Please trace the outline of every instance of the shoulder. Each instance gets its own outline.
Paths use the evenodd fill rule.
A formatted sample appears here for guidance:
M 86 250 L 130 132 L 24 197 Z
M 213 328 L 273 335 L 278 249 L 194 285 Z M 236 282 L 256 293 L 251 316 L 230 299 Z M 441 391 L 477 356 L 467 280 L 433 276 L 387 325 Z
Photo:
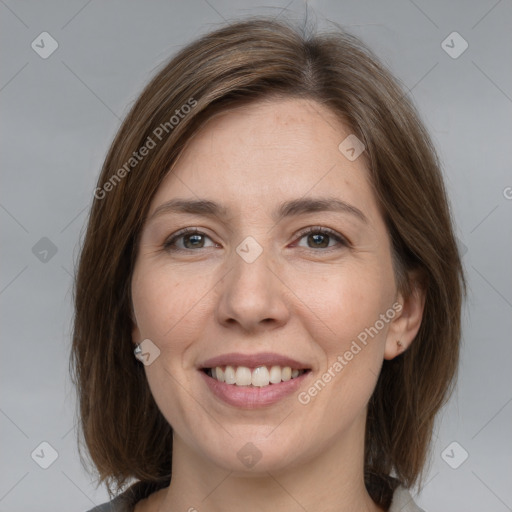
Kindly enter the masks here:
M 388 512 L 426 512 L 417 505 L 416 505 L 410 493 L 406 488 L 402 486 L 398 486 L 394 492 L 392 502 Z
M 133 512 L 136 504 L 140 499 L 150 491 L 149 486 L 142 486 L 140 484 L 132 487 L 109 502 L 103 503 L 86 512 Z M 417 505 L 416 505 L 409 491 L 402 486 L 398 486 L 394 492 L 392 502 L 388 512 L 426 512 Z
M 144 482 L 140 481 L 133 484 L 133 485 L 110 501 L 97 506 L 87 511 L 88 512 L 133 512 L 137 503 L 151 495 L 153 493 L 169 485 L 171 480 L 162 480 L 164 481 L 150 482 Z
M 110 501 L 97 506 L 87 511 L 88 512 L 133 512 L 135 505 L 131 499 L 130 500 L 125 492 Z

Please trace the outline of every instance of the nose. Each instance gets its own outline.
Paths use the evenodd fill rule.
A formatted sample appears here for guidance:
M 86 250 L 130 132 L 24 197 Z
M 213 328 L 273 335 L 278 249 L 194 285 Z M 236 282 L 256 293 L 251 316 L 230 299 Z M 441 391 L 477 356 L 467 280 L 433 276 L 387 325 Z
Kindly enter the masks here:
M 230 270 L 218 284 L 220 292 L 216 314 L 220 323 L 227 327 L 237 325 L 241 330 L 253 332 L 262 329 L 273 329 L 285 325 L 290 316 L 290 309 L 287 300 L 287 288 L 272 262 L 267 250 L 263 251 L 255 261 L 248 263 L 234 251 L 230 263 Z

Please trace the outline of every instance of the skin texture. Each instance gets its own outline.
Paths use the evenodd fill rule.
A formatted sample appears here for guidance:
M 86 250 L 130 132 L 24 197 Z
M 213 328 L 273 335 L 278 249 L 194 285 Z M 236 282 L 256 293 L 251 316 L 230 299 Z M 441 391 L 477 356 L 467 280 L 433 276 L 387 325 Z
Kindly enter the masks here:
M 145 370 L 152 393 L 161 411 L 174 429 L 173 484 L 139 503 L 136 510 L 196 510 L 297 511 L 301 510 L 346 511 L 379 510 L 367 493 L 363 482 L 364 438 L 367 403 L 373 391 L 384 358 L 391 359 L 409 346 L 420 327 L 424 296 L 417 290 L 406 300 L 397 290 L 392 265 L 389 236 L 370 185 L 363 155 L 351 163 L 337 148 L 349 132 L 333 113 L 316 102 L 300 99 L 273 99 L 225 112 L 208 121 L 192 140 L 153 197 L 147 220 L 160 205 L 173 198 L 214 200 L 228 209 L 227 217 L 166 213 L 145 222 L 132 280 L 134 318 L 133 343 L 149 338 L 162 352 Z M 225 404 L 210 392 L 196 366 L 206 359 L 230 352 L 244 353 L 275 352 L 306 362 L 311 369 L 299 391 L 305 391 L 351 347 L 351 343 L 397 302 L 403 307 L 306 405 L 299 402 L 296 392 L 271 406 L 247 410 Z M 368 222 L 348 213 L 317 211 L 274 220 L 271 214 L 281 202 L 303 198 L 338 198 L 361 210 Z M 246 263 L 235 250 L 248 235 L 254 238 L 264 251 L 253 263 Z M 236 453 L 250 441 L 262 456 L 252 468 L 244 467 Z M 173 251 L 162 247 L 172 234 L 186 227 L 199 229 L 206 236 L 178 238 Z M 300 233 L 307 227 L 331 228 L 349 241 L 346 245 L 331 237 Z

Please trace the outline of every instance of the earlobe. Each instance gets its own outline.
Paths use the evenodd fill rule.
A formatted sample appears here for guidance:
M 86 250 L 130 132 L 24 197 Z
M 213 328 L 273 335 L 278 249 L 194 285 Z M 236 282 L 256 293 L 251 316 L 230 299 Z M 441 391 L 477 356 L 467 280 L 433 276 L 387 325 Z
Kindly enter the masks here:
M 384 355 L 384 359 L 391 360 L 406 351 L 414 340 L 420 328 L 423 316 L 425 300 L 425 291 L 415 280 L 411 293 L 405 298 L 400 292 L 397 300 L 402 306 L 400 313 L 394 318 L 388 330 Z
M 402 353 L 406 350 L 406 347 L 404 347 L 404 343 L 400 340 L 396 340 L 396 344 L 393 348 L 388 339 L 388 341 L 386 341 L 386 348 L 385 350 L 384 359 L 390 360 L 396 357 Z

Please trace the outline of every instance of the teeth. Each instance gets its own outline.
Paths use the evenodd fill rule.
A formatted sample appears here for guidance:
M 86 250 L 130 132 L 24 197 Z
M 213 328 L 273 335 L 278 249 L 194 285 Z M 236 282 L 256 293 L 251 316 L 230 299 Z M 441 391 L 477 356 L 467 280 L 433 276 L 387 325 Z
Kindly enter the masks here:
M 235 384 L 236 382 L 235 369 L 231 366 L 226 366 L 225 370 L 224 371 L 224 375 L 226 384 Z M 211 370 L 215 370 L 215 374 L 217 368 Z M 217 378 L 215 377 L 214 377 L 212 378 Z
M 236 367 L 227 365 L 225 368 L 221 367 L 210 368 L 209 375 L 220 382 L 224 382 L 228 384 L 240 386 L 247 386 L 262 387 L 288 381 L 302 375 L 306 370 L 293 369 L 289 366 L 283 367 L 277 366 L 273 366 L 269 369 L 263 365 L 252 370 L 248 367 L 240 366 Z
M 251 371 L 248 367 L 239 366 L 236 371 L 235 374 L 236 381 L 235 383 L 239 386 L 245 386 L 250 385 L 252 380 Z
M 269 385 L 270 377 L 268 369 L 264 366 L 253 369 L 251 382 L 253 386 L 260 387 Z
M 281 382 L 281 367 L 277 366 L 272 366 L 270 370 L 270 383 L 275 384 L 276 384 Z

